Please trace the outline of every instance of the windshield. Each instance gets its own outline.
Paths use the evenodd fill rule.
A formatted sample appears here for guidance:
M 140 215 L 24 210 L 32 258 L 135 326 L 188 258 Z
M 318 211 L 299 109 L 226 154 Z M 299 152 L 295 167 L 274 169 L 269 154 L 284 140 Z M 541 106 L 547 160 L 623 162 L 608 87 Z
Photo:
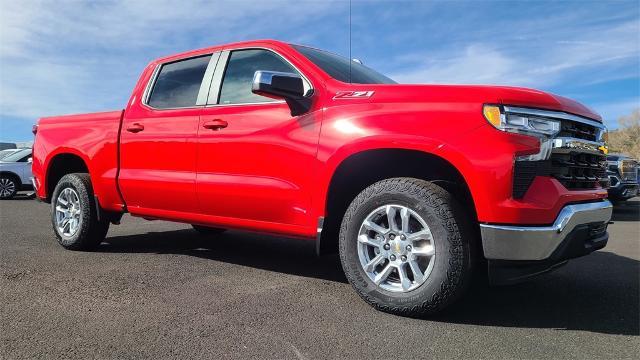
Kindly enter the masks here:
M 13 149 L 7 149 L 5 150 L 1 150 L 0 153 L 0 159 L 1 159 L 19 150 Z
M 29 155 L 31 155 L 31 149 L 26 149 L 18 151 L 17 151 L 3 158 L 2 157 L 2 161 L 7 162 L 15 162 L 19 161 L 25 157 Z
M 324 51 L 298 45 L 292 45 L 295 49 L 333 78 L 340 81 L 348 83 L 365 84 L 395 84 L 396 82 L 389 78 L 363 65 L 340 56 Z

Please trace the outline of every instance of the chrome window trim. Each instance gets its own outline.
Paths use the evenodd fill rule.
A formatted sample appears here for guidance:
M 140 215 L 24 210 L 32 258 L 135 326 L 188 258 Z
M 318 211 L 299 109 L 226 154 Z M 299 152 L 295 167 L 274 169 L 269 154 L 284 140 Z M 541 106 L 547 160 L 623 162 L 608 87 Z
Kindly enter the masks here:
M 219 79 L 214 75 L 214 80 L 211 84 L 212 89 L 208 90 L 210 95 L 207 102 L 206 107 L 228 106 L 247 105 L 269 104 L 280 103 L 287 103 L 283 100 L 276 100 L 264 102 L 245 103 L 223 104 L 218 103 L 220 92 L 224 78 L 224 75 L 232 52 L 246 50 L 264 50 L 269 51 L 275 54 L 297 71 L 309 87 L 308 93 L 308 97 L 312 97 L 315 92 L 313 84 L 305 74 L 301 70 L 285 57 L 275 50 L 267 47 L 251 46 L 244 47 L 229 49 L 224 49 L 222 54 L 218 63 L 223 66 L 221 67 Z M 220 61 L 225 54 L 226 52 L 226 58 L 224 62 Z M 216 95 L 216 99 L 212 99 L 212 94 Z M 217 84 L 217 90 L 212 88 Z M 218 67 L 217 65 L 216 72 L 218 72 Z
M 161 67 L 164 63 L 160 64 L 157 64 L 154 69 L 154 70 L 147 83 L 144 90 L 143 95 L 140 100 L 142 105 L 145 105 L 152 108 L 151 106 L 147 105 L 148 100 L 151 90 L 153 84 L 154 84 Z
M 579 116 L 564 112 L 558 111 L 544 110 L 532 108 L 517 107 L 511 106 L 504 106 L 504 111 L 509 113 L 538 116 L 549 118 L 555 118 L 562 119 L 579 122 L 593 126 L 603 130 L 607 127 L 601 123 L 591 119 L 584 117 Z
M 211 53 L 206 53 L 188 57 L 173 60 L 157 64 L 152 75 L 147 83 L 141 99 L 141 104 L 142 106 L 155 111 L 190 109 L 196 109 L 204 107 L 204 105 L 198 105 L 198 100 L 200 99 L 203 89 L 202 84 L 205 80 L 208 70 L 215 53 L 220 53 L 223 51 L 219 50 Z M 201 57 L 205 57 L 206 56 L 211 56 L 211 57 L 204 74 L 196 101 L 196 105 L 192 106 L 163 108 L 157 108 L 148 104 L 148 101 L 162 66 L 169 64 Z
M 206 105 L 214 73 L 222 51 L 211 53 L 211 57 L 203 78 L 198 94 L 196 102 L 196 106 L 201 106 Z
M 222 82 L 225 71 L 227 66 L 230 53 L 229 51 L 223 50 L 220 56 L 214 72 L 212 78 L 209 88 L 207 99 L 205 106 L 207 106 L 210 104 L 217 104 L 220 92 Z M 219 84 L 216 87 L 215 84 Z
M 237 106 L 258 105 L 265 105 L 280 104 L 284 104 L 287 102 L 284 100 L 272 100 L 274 101 L 262 102 L 243 103 L 223 104 L 208 104 L 204 107 L 206 108 L 210 108 L 226 106 Z

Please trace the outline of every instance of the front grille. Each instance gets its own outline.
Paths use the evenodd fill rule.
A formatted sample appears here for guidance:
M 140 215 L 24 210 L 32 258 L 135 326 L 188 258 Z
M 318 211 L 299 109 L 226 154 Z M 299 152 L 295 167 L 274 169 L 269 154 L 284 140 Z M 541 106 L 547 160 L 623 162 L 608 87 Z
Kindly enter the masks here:
M 602 154 L 604 142 L 603 137 L 606 128 L 597 120 L 564 112 L 504 106 L 504 111 L 508 114 L 512 113 L 533 118 L 539 118 L 552 119 L 560 123 L 559 132 L 552 138 L 543 138 L 540 142 L 540 153 L 533 155 L 529 155 L 516 158 L 513 171 L 512 194 L 514 199 L 523 198 L 537 176 L 552 177 L 559 181 L 567 189 L 572 191 L 600 189 L 609 187 L 606 156 Z
M 573 152 L 568 152 L 564 153 L 552 153 L 550 159 L 537 161 L 516 161 L 514 165 L 514 173 L 512 189 L 513 198 L 518 199 L 523 198 L 536 176 L 549 176 L 553 177 L 563 184 L 568 190 L 585 190 L 596 189 L 600 187 L 605 188 L 609 186 L 609 179 L 606 173 L 606 157 L 600 154 Z
M 557 179 L 569 190 L 578 190 L 595 189 L 599 187 L 608 187 L 608 178 L 606 175 L 606 156 L 600 154 L 573 152 L 563 153 L 552 153 L 550 160 L 551 164 L 551 168 L 550 175 Z
M 560 133 L 556 136 L 561 137 L 574 138 L 591 141 L 598 141 L 598 136 L 599 130 L 595 127 L 591 125 L 574 121 L 566 120 L 561 120 Z
M 512 192 L 515 199 L 523 198 L 536 176 L 549 176 L 550 174 L 551 162 L 547 160 L 543 160 L 539 161 L 516 161 L 514 167 L 513 187 Z
M 624 159 L 626 160 L 622 160 L 621 175 L 621 180 L 625 182 L 637 182 L 638 172 L 638 162 L 634 160 L 628 159 Z

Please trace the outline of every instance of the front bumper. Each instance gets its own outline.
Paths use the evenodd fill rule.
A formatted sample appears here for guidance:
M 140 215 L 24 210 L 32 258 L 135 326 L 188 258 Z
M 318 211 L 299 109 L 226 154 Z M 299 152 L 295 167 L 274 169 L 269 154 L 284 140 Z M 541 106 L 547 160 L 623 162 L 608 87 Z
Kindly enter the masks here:
M 608 200 L 603 201 L 568 205 L 563 208 L 552 225 L 548 226 L 511 226 L 484 224 L 480 224 L 482 241 L 485 258 L 489 259 L 490 281 L 495 284 L 501 284 L 517 282 L 538 274 L 547 271 L 569 259 L 585 255 L 604 247 L 608 241 L 607 225 L 611 218 L 612 212 L 612 205 Z

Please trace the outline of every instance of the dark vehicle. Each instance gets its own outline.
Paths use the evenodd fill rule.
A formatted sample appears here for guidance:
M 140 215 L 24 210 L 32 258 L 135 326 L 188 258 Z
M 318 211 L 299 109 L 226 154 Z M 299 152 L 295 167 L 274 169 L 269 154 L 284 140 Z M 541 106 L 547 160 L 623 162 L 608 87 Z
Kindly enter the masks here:
M 17 147 L 15 143 L 0 142 L 0 150 L 11 149 L 16 149 Z
M 609 199 L 614 202 L 619 202 L 627 200 L 638 195 L 639 184 L 638 180 L 639 171 L 638 167 L 639 165 L 637 160 L 624 155 L 615 154 L 607 156 L 608 167 L 607 172 L 610 182 L 610 186 L 608 190 Z

